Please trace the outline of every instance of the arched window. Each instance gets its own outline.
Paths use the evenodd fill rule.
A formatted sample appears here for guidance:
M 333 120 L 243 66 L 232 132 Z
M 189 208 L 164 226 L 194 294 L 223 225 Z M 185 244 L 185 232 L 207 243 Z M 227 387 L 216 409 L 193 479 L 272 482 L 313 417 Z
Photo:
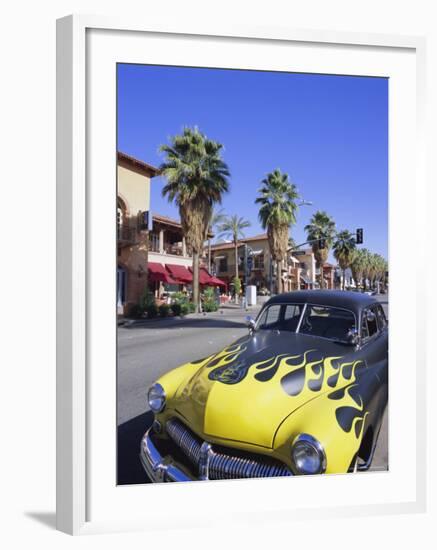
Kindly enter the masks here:
M 117 308 L 122 311 L 122 307 L 126 302 L 127 275 L 126 271 L 123 266 L 118 266 L 117 269 Z
M 126 206 L 123 200 L 119 197 L 117 197 L 117 239 L 122 241 L 124 232 L 124 228 L 126 228 L 127 220 L 127 211 Z

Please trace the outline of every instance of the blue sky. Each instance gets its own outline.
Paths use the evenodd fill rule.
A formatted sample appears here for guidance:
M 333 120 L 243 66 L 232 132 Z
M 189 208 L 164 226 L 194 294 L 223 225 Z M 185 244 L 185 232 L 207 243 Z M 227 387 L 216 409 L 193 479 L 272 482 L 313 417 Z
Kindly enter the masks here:
M 185 126 L 198 126 L 201 131 L 224 145 L 223 156 L 231 171 L 230 192 L 223 200 L 223 207 L 227 214 L 237 214 L 249 220 L 252 226 L 245 232 L 247 236 L 262 232 L 257 215 L 258 209 L 254 202 L 261 181 L 267 173 L 278 167 L 287 173 L 305 199 L 313 202 L 313 206 L 300 208 L 296 225 L 292 227 L 291 234 L 298 243 L 305 241 L 304 227 L 317 209 L 325 210 L 335 219 L 338 230 L 364 228 L 364 246 L 387 257 L 388 205 L 388 80 L 379 78 L 195 68 L 187 68 L 118 64 L 118 149 L 156 166 L 164 160 L 158 147 Z M 163 178 L 153 178 L 151 199 L 152 211 L 178 218 L 177 209 L 161 196 Z

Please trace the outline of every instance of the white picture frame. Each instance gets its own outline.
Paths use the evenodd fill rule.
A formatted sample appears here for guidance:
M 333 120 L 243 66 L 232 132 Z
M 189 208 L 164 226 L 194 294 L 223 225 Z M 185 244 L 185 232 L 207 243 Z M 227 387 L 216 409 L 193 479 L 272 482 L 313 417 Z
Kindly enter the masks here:
M 97 390 L 93 372 L 96 354 L 96 333 L 93 329 L 93 269 L 89 251 L 93 249 L 93 234 L 97 217 L 92 185 L 94 170 L 89 148 L 92 139 L 87 131 L 87 122 L 93 103 L 89 96 L 88 81 L 94 66 L 88 58 L 90 44 L 98 51 L 99 43 L 89 39 L 93 30 L 108 33 L 106 40 L 114 40 L 115 33 L 124 33 L 134 41 L 146 36 L 164 42 L 185 37 L 244 45 L 262 47 L 313 45 L 318 48 L 337 47 L 345 51 L 358 47 L 364 56 L 378 51 L 405 52 L 414 57 L 414 78 L 410 70 L 408 82 L 416 97 L 414 117 L 408 123 L 414 125 L 414 135 L 407 144 L 399 144 L 398 156 L 402 146 L 411 146 L 413 140 L 416 153 L 414 159 L 408 159 L 408 169 L 416 184 L 409 189 L 414 198 L 426 194 L 423 138 L 425 73 L 425 40 L 419 37 L 347 33 L 260 27 L 199 28 L 194 25 L 190 28 L 115 18 L 74 15 L 57 21 L 57 358 L 57 529 L 73 535 L 99 531 L 161 528 L 173 519 L 175 525 L 206 525 L 206 520 L 199 511 L 187 520 L 168 505 L 164 523 L 151 513 L 147 519 L 142 513 L 114 517 L 115 508 L 96 514 L 96 520 L 90 512 L 90 502 L 100 500 L 90 496 L 95 469 L 93 454 L 90 449 L 98 431 L 96 415 L 90 415 Z M 294 518 L 315 518 L 330 515 L 356 515 L 424 511 L 426 504 L 426 405 L 425 400 L 426 372 L 424 316 L 425 287 L 419 284 L 413 301 L 416 315 L 414 346 L 408 351 L 414 353 L 416 368 L 414 402 L 414 448 L 410 449 L 415 462 L 408 497 L 360 504 L 339 501 L 332 507 L 322 504 L 315 508 L 310 502 L 298 505 L 278 496 L 275 507 L 266 501 L 258 511 L 270 519 L 286 517 L 292 510 Z M 166 486 L 145 487 L 159 502 L 160 494 L 180 500 L 191 498 L 204 503 L 210 490 L 219 502 L 230 489 L 229 483 L 234 483 L 232 490 L 235 499 L 242 498 L 242 490 L 253 497 L 261 491 L 257 481 L 189 484 L 191 496 Z M 427 220 L 415 215 L 411 225 L 411 243 L 423 231 Z M 398 211 L 405 207 L 408 197 L 400 192 L 389 197 Z M 400 256 L 396 250 L 392 219 L 390 226 L 390 247 L 395 263 Z M 318 490 L 321 481 L 315 478 L 295 481 L 308 483 L 308 493 Z M 335 482 L 348 490 L 350 476 L 335 476 L 328 484 Z M 279 491 L 278 480 L 269 480 L 270 485 L 264 484 L 262 491 Z M 391 297 L 391 311 L 399 312 L 395 296 L 397 286 L 394 281 Z M 175 56 L 175 51 L 170 48 L 159 56 L 158 63 Z M 402 180 L 397 164 L 400 159 L 390 156 L 391 169 Z M 424 246 L 416 241 L 416 259 L 425 258 Z M 122 488 L 119 494 L 125 507 L 130 489 Z M 126 62 L 129 49 L 128 45 L 121 60 Z M 111 393 L 111 382 L 101 390 Z M 114 193 L 115 189 L 109 184 L 107 193 Z M 104 335 L 109 325 L 99 328 Z M 110 204 L 112 195 L 101 204 Z

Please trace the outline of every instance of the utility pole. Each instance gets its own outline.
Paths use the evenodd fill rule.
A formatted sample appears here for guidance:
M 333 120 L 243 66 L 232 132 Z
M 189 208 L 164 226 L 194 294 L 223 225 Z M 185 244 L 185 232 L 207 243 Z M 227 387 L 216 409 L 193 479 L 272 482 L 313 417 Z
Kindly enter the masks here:
M 248 257 L 248 253 L 247 248 L 248 248 L 246 243 L 244 243 L 244 278 L 245 292 L 247 287 L 248 281 L 248 263 L 247 265 Z

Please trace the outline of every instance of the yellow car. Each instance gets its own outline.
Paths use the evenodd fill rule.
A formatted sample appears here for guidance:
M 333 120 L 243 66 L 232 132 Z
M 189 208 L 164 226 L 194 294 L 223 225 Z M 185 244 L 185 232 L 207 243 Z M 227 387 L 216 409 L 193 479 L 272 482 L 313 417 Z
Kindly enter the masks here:
M 388 396 L 388 334 L 387 321 L 382 307 L 375 298 L 361 293 L 333 291 L 299 291 L 273 297 L 265 304 L 255 321 L 249 320 L 249 334 L 218 353 L 206 358 L 186 364 L 164 375 L 148 390 L 149 405 L 154 414 L 153 426 L 142 437 L 140 455 L 141 463 L 152 482 L 247 478 L 347 472 L 368 469 L 372 460 Z

